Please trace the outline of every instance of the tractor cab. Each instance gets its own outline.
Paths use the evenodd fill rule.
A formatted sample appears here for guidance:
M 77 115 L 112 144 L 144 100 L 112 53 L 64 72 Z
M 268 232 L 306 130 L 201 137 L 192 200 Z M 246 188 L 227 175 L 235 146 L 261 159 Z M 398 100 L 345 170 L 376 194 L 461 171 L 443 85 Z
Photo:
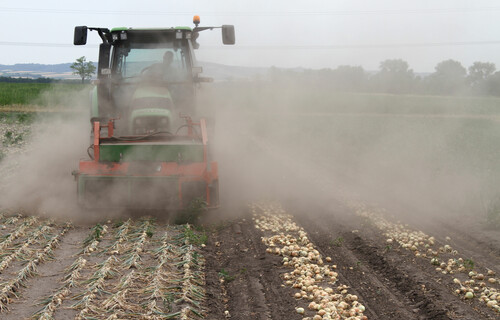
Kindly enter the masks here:
M 193 29 L 186 27 L 155 29 L 114 28 L 110 30 L 103 28 L 75 27 L 75 44 L 85 44 L 87 30 L 97 30 L 103 42 L 100 46 L 97 85 L 94 90 L 91 119 L 103 121 L 114 118 L 115 134 L 120 135 L 150 134 L 155 132 L 168 131 L 175 126 L 181 125 L 180 113 L 194 115 L 197 83 L 210 80 L 199 76 L 203 69 L 197 66 L 194 51 L 199 45 L 196 41 L 200 31 L 216 28 L 215 27 L 197 27 Z M 234 26 L 222 26 L 223 43 L 228 44 L 234 43 Z
M 191 114 L 195 111 L 196 80 L 198 73 L 192 69 L 196 64 L 190 39 L 191 29 L 177 28 L 154 30 L 139 30 L 118 28 L 110 30 L 111 38 L 115 39 L 110 47 L 109 56 L 109 66 L 100 71 L 99 84 L 95 91 L 99 105 L 93 110 L 98 112 L 100 118 L 104 117 L 117 119 L 115 123 L 117 135 L 126 135 L 149 134 L 174 130 L 172 126 L 180 125 L 178 115 L 180 111 Z

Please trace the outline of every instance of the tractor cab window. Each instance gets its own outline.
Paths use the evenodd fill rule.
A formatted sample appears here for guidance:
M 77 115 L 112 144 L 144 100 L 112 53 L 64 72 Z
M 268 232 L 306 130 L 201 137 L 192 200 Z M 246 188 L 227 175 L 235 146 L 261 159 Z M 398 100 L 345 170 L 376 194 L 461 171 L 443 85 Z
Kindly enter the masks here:
M 141 45 L 141 46 L 129 48 L 127 47 L 121 47 L 117 48 L 115 63 L 115 75 L 122 79 L 134 82 L 144 80 L 154 80 L 172 82 L 185 82 L 190 80 L 191 72 L 188 60 L 187 52 L 182 48 L 164 47 Z
M 178 119 L 179 111 L 191 110 L 194 103 L 194 85 L 192 73 L 192 63 L 189 44 L 186 39 L 178 40 L 161 37 L 155 37 L 156 42 L 138 42 L 144 40 L 144 36 L 115 46 L 112 59 L 112 76 L 111 99 L 115 109 L 121 120 L 116 121 L 116 132 L 123 135 L 134 134 L 142 134 L 156 130 L 164 131 L 171 126 L 175 126 Z

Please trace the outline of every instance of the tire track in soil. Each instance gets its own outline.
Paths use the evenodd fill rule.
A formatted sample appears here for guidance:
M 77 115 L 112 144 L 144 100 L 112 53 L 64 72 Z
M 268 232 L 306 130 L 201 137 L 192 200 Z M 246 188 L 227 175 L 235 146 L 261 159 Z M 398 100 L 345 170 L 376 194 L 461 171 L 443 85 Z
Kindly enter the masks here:
M 229 222 L 214 230 L 207 243 L 206 252 L 207 262 L 206 266 L 207 296 L 210 300 L 208 308 L 208 320 L 220 320 L 225 318 L 225 303 L 231 319 L 240 320 L 247 319 L 299 320 L 303 318 L 294 311 L 296 303 L 291 289 L 283 286 L 280 274 L 285 272 L 280 269 L 281 263 L 280 257 L 266 254 L 266 247 L 261 241 L 262 234 L 254 227 L 250 215 L 245 218 Z M 227 272 L 230 277 L 234 277 L 233 281 L 225 281 L 223 285 L 228 295 L 223 297 L 219 277 L 221 270 Z M 214 302 L 218 297 L 219 301 Z
M 338 267 L 339 272 L 354 290 L 358 291 L 368 310 L 372 310 L 376 317 L 369 316 L 370 319 L 470 319 L 494 319 L 487 314 L 462 301 L 459 297 L 452 294 L 452 288 L 445 285 L 448 280 L 441 281 L 441 275 L 436 273 L 432 265 L 426 266 L 416 262 L 414 257 L 403 250 L 387 250 L 384 237 L 352 212 L 348 218 L 349 209 L 337 205 L 333 210 L 317 209 L 315 219 L 309 219 L 300 214 L 295 216 L 297 220 L 308 232 L 312 240 L 320 249 L 324 255 L 330 255 Z M 338 238 L 343 239 L 343 244 L 339 246 L 332 245 Z M 359 232 L 353 233 L 356 228 Z

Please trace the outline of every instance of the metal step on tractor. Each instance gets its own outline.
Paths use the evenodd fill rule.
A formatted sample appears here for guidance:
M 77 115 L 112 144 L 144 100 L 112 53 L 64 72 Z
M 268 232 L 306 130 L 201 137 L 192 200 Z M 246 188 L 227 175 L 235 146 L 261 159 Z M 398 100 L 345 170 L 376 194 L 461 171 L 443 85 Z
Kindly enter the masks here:
M 91 144 L 88 150 L 89 159 L 80 161 L 78 170 L 73 172 L 77 185 L 78 202 L 86 208 L 124 208 L 174 210 L 181 210 L 195 204 L 201 204 L 207 208 L 219 207 L 219 190 L 218 165 L 211 157 L 210 146 L 206 120 L 202 118 L 193 121 L 198 83 L 211 80 L 200 76 L 202 69 L 196 65 L 195 50 L 200 46 L 196 41 L 200 32 L 206 30 L 221 29 L 223 43 L 230 45 L 235 43 L 234 25 L 225 25 L 218 27 L 199 27 L 199 16 L 194 16 L 195 27 L 177 27 L 158 29 L 115 28 L 111 29 L 82 26 L 74 27 L 74 45 L 86 45 L 88 31 L 96 31 L 101 39 L 97 75 L 92 93 L 91 114 Z

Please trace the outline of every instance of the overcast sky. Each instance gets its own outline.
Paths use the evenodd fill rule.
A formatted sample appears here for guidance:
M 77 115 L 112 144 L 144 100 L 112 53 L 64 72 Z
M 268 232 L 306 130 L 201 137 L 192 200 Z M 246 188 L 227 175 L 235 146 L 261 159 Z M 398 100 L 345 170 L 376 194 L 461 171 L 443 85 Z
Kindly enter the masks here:
M 383 59 L 402 58 L 417 72 L 432 72 L 438 62 L 448 59 L 458 60 L 466 67 L 477 61 L 494 62 L 500 70 L 500 2 L 492 0 L 415 0 L 411 1 L 399 0 L 307 0 L 182 0 L 178 1 L 164 0 L 119 1 L 101 0 L 69 1 L 42 0 L 0 1 L 0 64 L 31 63 L 49 64 L 71 62 L 83 55 L 89 60 L 97 61 L 97 45 L 100 41 L 96 32 L 90 33 L 87 46 L 72 46 L 73 30 L 75 25 L 84 25 L 96 27 L 155 27 L 192 26 L 192 16 L 198 13 L 201 17 L 201 25 L 235 24 L 237 44 L 233 46 L 222 46 L 220 31 L 206 31 L 200 35 L 198 59 L 232 65 L 270 67 L 334 68 L 340 65 L 359 65 L 368 70 L 376 70 Z

